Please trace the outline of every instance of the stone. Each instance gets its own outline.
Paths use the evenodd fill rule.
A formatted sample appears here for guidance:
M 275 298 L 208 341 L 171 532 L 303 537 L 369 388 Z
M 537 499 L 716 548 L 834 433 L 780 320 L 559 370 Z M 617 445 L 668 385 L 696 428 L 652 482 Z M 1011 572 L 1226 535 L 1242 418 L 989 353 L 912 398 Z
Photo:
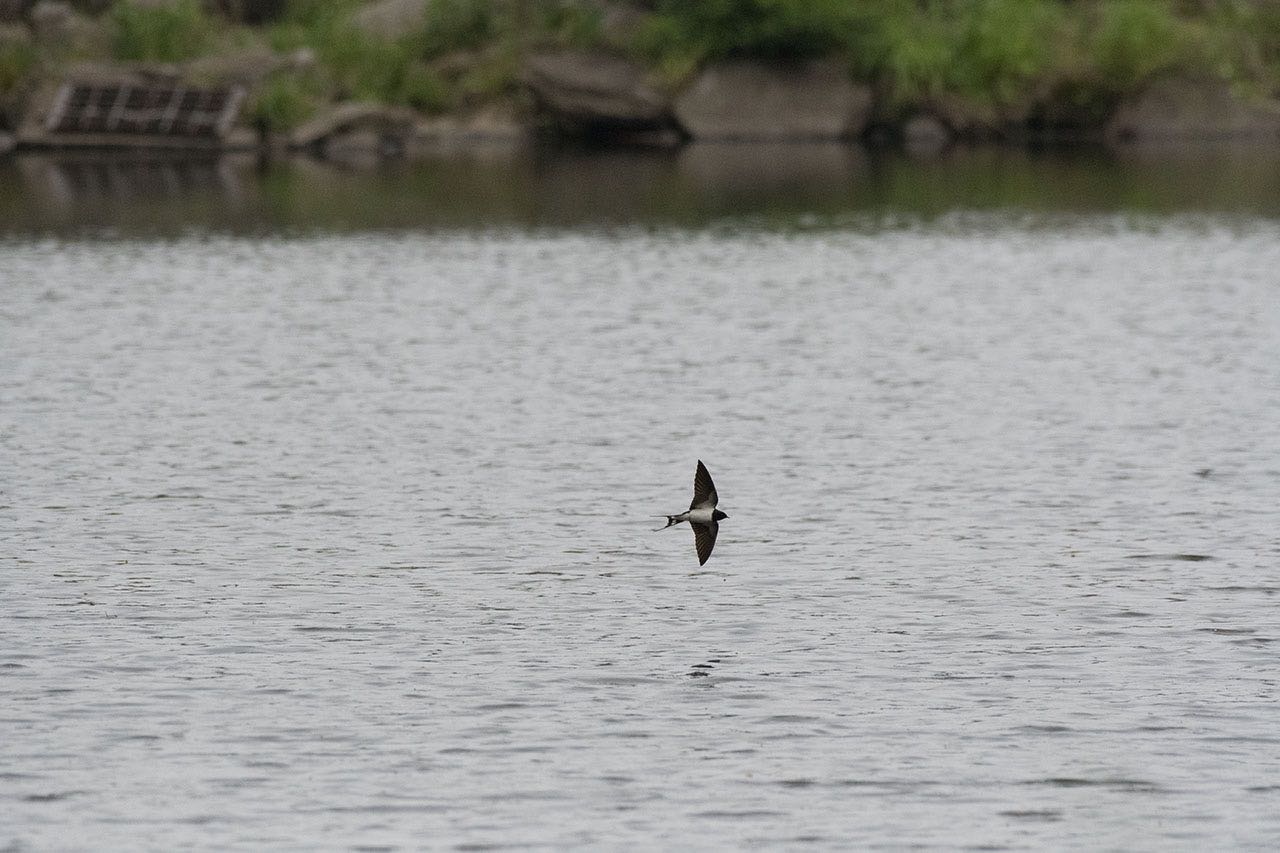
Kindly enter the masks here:
M 239 84 L 252 88 L 277 71 L 290 67 L 290 58 L 275 53 L 262 45 L 196 58 L 185 64 L 183 76 L 195 82 L 229 84 Z
M 425 28 L 430 0 L 378 0 L 359 9 L 353 17 L 352 22 L 355 27 L 369 35 L 386 40 L 397 40 L 420 32 Z
M 413 136 L 416 143 L 450 142 L 456 140 L 508 142 L 522 141 L 529 136 L 529 127 L 509 104 L 491 104 L 465 114 L 448 114 L 434 117 L 418 119 L 415 123 Z
M 19 49 L 29 47 L 33 41 L 31 31 L 21 24 L 6 24 L 0 23 L 0 49 Z
M 670 122 L 668 99 L 649 82 L 646 69 L 627 59 L 603 53 L 579 51 L 563 51 L 532 56 L 525 63 L 522 78 L 542 109 L 562 123 L 594 129 L 634 129 L 659 127 Z
M 36 42 L 60 53 L 84 56 L 105 56 L 110 53 L 111 41 L 110 25 L 106 21 L 92 18 L 75 11 L 70 4 L 61 0 L 39 0 L 30 10 L 30 23 Z
M 915 154 L 931 154 L 940 152 L 947 148 L 954 140 L 955 135 L 950 127 L 934 114 L 923 112 L 913 116 L 903 125 L 902 132 L 904 148 L 909 152 Z
M 680 125 L 696 140 L 766 141 L 844 139 L 858 136 L 865 128 L 871 109 L 871 90 L 853 84 L 838 63 L 823 62 L 793 65 L 772 65 L 749 61 L 733 61 L 707 67 L 675 102 L 675 115 Z
M 0 0 L 0 23 L 16 23 L 22 21 L 24 15 L 27 10 L 32 4 L 32 0 Z
M 532 138 L 530 128 L 512 104 L 499 102 L 484 106 L 471 112 L 422 118 L 417 121 L 405 150 L 407 156 L 419 159 L 442 155 L 486 156 L 494 152 L 508 152 L 519 149 Z
M 71 21 L 75 13 L 70 3 L 59 0 L 40 0 L 30 10 L 30 21 L 33 32 L 37 41 L 47 43 L 55 43 L 69 39 L 71 32 Z
M 359 148 L 363 149 L 401 147 L 412 131 L 417 114 L 407 109 L 360 102 L 346 102 L 338 104 L 294 129 L 290 137 L 290 145 L 296 148 L 325 147 L 331 139 L 343 138 L 344 142 L 334 143 L 335 147 Z M 380 141 L 375 145 L 368 144 L 369 134 L 375 134 Z
M 595 4 L 599 11 L 600 19 L 600 35 L 605 43 L 618 49 L 624 49 L 636 43 L 636 39 L 653 15 L 651 11 L 635 3 L 616 0 L 601 0 Z
M 1280 104 L 1275 101 L 1250 101 L 1237 96 L 1226 82 L 1167 79 L 1153 83 L 1140 93 L 1122 102 L 1105 125 L 1105 137 L 1112 142 L 1226 139 L 1280 139 Z

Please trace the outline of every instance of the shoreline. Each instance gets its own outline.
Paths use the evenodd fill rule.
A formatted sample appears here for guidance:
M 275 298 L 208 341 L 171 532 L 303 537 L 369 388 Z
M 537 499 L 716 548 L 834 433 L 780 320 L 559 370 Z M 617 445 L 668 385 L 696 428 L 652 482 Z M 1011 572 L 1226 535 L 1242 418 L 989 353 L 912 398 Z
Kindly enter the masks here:
M 1118 6 L 1098 5 L 1094 17 L 1041 0 L 1012 7 L 1039 16 L 1021 46 L 994 40 L 987 50 L 1022 51 L 1041 64 L 1012 70 L 995 61 L 978 89 L 944 63 L 937 78 L 915 79 L 892 53 L 871 64 L 848 53 L 874 35 L 875 12 L 855 32 L 844 18 L 808 11 L 757 44 L 730 12 L 714 12 L 710 21 L 676 3 L 586 0 L 566 6 L 564 0 L 468 0 L 471 31 L 440 15 L 457 4 L 416 0 L 343 0 L 325 4 L 280 0 L 275 21 L 236 21 L 214 0 L 102 0 L 93 16 L 62 0 L 38 0 L 17 17 L 0 18 L 0 152 L 73 148 L 302 151 L 326 158 L 403 156 L 424 145 L 521 144 L 559 140 L 607 146 L 677 149 L 691 142 L 798 143 L 834 141 L 929 155 L 961 143 L 1030 148 L 1246 140 L 1280 143 L 1280 65 L 1252 67 L 1252 78 L 1207 68 L 1183 45 L 1203 22 L 1195 18 L 1107 19 Z M 581 15 L 573 37 L 544 23 L 520 31 L 498 13 L 516 8 Z M 1050 35 L 1077 41 L 1071 60 L 1043 56 Z M 1109 25 L 1123 37 L 1164 38 L 1142 48 L 1105 46 Z M 977 63 L 970 45 L 951 48 L 951 63 Z M 938 24 L 943 13 L 917 12 L 916 25 Z

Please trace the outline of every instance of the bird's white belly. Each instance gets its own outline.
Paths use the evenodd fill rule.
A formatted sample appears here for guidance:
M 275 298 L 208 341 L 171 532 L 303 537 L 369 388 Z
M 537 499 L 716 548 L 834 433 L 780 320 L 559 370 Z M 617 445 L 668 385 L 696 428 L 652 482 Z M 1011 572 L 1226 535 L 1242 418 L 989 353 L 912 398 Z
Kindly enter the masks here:
M 688 513 L 688 520 L 693 523 L 706 524 L 712 523 L 714 508 L 701 506 L 690 510 Z

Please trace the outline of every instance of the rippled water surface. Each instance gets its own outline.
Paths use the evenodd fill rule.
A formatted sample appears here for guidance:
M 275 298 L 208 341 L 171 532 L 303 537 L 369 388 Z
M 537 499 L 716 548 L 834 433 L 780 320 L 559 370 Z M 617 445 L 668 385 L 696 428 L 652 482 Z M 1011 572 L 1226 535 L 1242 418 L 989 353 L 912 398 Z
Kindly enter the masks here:
M 12 239 L 0 245 L 0 526 L 0 848 L 785 847 L 1268 849 L 1280 844 L 1280 232 L 1272 220 L 1082 218 L 1052 229 L 993 215 L 902 228 L 436 232 L 282 238 Z M 715 554 L 701 571 L 686 526 L 656 533 L 653 515 L 685 508 L 697 458 L 713 472 L 727 513 Z

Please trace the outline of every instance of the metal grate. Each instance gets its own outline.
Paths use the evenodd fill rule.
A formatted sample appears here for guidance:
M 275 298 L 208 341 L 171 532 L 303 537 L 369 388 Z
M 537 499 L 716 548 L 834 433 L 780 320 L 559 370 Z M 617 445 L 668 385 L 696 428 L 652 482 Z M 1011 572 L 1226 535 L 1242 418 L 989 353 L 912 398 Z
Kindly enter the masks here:
M 45 128 L 52 133 L 155 135 L 193 138 L 214 138 L 223 136 L 234 121 L 244 91 L 238 88 L 213 89 L 163 85 L 95 84 L 74 82 L 63 84 L 48 115 Z

